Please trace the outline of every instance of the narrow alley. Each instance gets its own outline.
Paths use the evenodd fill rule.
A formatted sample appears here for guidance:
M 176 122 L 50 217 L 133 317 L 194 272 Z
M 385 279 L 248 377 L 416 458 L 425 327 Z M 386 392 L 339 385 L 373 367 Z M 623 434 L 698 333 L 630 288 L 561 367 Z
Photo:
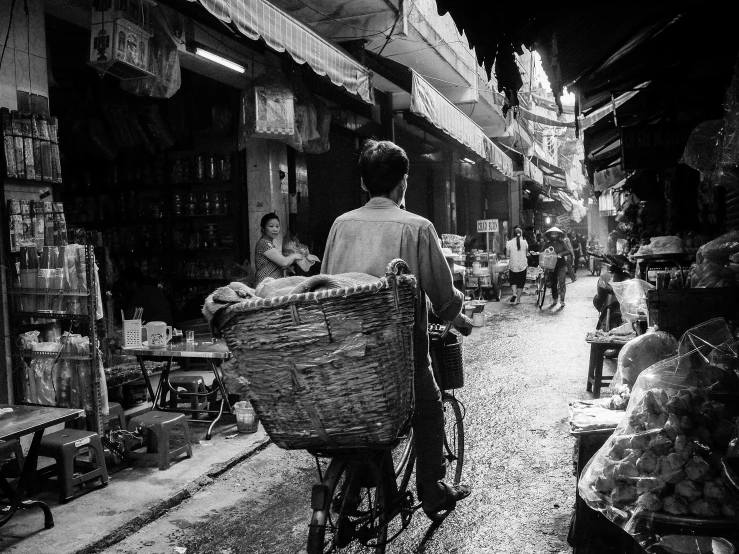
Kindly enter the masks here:
M 456 393 L 466 409 L 464 481 L 471 485 L 474 493 L 434 532 L 429 534 L 430 522 L 420 511 L 415 514 L 408 529 L 387 548 L 390 553 L 459 553 L 480 554 L 571 552 L 566 540 L 575 494 L 572 458 L 574 441 L 568 433 L 568 400 L 590 397 L 585 391 L 588 354 L 584 335 L 595 327 L 596 313 L 591 303 L 597 279 L 582 270 L 576 283 L 568 285 L 567 306 L 558 313 L 539 312 L 528 289 L 520 305 L 511 305 L 505 293 L 500 303 L 488 303 L 487 327 L 476 329 L 465 343 L 465 387 Z M 224 475 L 190 499 L 130 537 L 106 550 L 105 554 L 218 554 L 297 553 L 305 550 L 310 512 L 310 489 L 316 478 L 315 461 L 303 451 L 284 451 L 272 445 Z

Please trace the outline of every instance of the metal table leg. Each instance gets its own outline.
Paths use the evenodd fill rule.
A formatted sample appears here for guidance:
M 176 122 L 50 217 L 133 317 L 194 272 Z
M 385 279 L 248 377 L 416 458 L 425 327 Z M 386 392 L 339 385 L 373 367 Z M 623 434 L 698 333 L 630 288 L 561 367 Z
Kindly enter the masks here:
M 214 382 L 217 384 L 222 396 L 219 408 L 218 414 L 211 423 L 204 439 L 209 440 L 211 439 L 212 430 L 216 423 L 221 418 L 225 406 L 228 406 L 229 413 L 233 410 L 228 400 L 228 395 L 226 389 L 219 372 L 218 367 L 213 360 L 209 360 L 209 363 L 214 374 Z
M 29 485 L 34 481 L 40 445 L 44 430 L 42 429 L 35 432 L 18 481 L 14 491 L 7 482 L 4 477 L 0 476 L 3 490 L 12 490 L 12 494 L 9 499 L 10 503 L 6 509 L 0 510 L 0 527 L 10 521 L 18 509 L 23 508 L 38 507 L 44 512 L 44 525 L 46 529 L 54 528 L 54 523 L 52 514 L 47 504 L 41 501 L 31 500 L 22 500 L 24 494 Z

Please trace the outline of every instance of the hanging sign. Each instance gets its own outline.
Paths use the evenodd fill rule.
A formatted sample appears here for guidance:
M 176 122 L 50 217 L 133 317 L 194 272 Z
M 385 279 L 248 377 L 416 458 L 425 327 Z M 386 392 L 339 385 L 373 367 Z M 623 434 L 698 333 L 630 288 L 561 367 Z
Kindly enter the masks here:
M 570 216 L 566 215 L 559 215 L 561 216 L 557 216 L 557 223 L 560 228 L 565 227 L 569 227 L 571 224 L 571 220 Z
M 494 232 L 499 232 L 499 223 L 497 219 L 489 219 L 485 220 L 477 220 L 477 232 L 483 232 L 487 233 Z
M 624 170 L 631 170 L 663 167 L 675 165 L 681 157 L 691 131 L 691 127 L 681 124 L 665 122 L 655 124 L 620 127 L 621 135 L 622 164 Z

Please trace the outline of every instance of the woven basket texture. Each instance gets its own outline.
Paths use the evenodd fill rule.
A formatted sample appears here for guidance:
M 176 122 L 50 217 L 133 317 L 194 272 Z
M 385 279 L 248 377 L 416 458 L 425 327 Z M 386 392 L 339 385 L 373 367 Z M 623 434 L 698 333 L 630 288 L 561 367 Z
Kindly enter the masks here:
M 323 449 L 381 445 L 392 442 L 413 412 L 412 382 L 414 369 L 413 336 L 416 282 L 414 277 L 389 275 L 370 284 L 271 298 L 256 298 L 240 301 L 219 310 L 211 321 L 212 326 L 223 335 L 231 351 L 236 370 L 248 380 L 247 395 L 266 431 L 275 443 L 283 449 Z

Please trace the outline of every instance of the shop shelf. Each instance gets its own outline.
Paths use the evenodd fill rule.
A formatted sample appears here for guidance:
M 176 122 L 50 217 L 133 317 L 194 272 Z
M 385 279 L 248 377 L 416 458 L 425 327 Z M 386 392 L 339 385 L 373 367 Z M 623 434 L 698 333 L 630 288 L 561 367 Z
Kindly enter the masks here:
M 180 219 L 215 218 L 231 218 L 234 217 L 230 214 L 191 214 L 193 215 L 182 214 L 176 215 L 176 213 L 173 217 Z
M 91 317 L 87 314 L 72 314 L 64 312 L 53 311 L 49 310 L 50 311 L 16 311 L 10 315 L 16 319 L 27 319 L 31 318 L 44 319 L 55 319 L 78 320 L 86 320 Z
M 92 354 L 85 356 L 65 354 L 61 352 L 52 352 L 28 349 L 24 349 L 17 353 L 12 354 L 17 357 L 27 358 L 28 357 L 38 357 L 40 356 L 82 361 L 92 361 Z
M 12 295 L 22 295 L 45 296 L 57 296 L 80 297 L 85 297 L 89 296 L 90 292 L 73 292 L 54 289 L 28 289 L 17 288 L 13 289 L 9 289 L 7 292 Z

